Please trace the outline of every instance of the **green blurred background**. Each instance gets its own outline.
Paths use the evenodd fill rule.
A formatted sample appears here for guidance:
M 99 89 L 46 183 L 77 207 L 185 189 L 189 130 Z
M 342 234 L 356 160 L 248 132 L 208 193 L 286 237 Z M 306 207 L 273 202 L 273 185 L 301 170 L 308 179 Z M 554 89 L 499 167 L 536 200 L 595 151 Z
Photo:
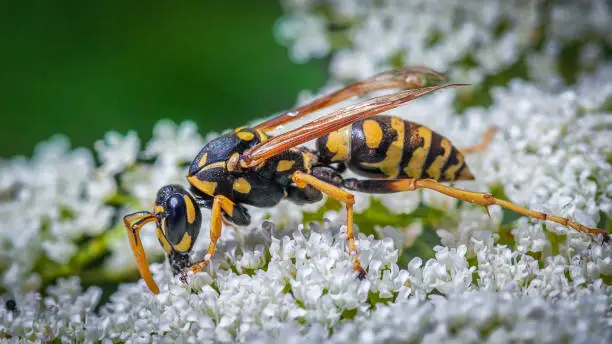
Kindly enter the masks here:
M 243 125 L 250 120 L 269 115 L 292 106 L 301 89 L 318 89 L 325 80 L 325 63 L 321 61 L 298 65 L 291 62 L 286 49 L 274 41 L 273 24 L 282 14 L 279 0 L 183 1 L 170 2 L 162 1 L 28 1 L 0 0 L 0 100 L 0 156 L 7 157 L 17 154 L 31 155 L 34 145 L 56 133 L 63 133 L 70 138 L 73 145 L 90 147 L 109 130 L 125 132 L 131 129 L 137 130 L 141 139 L 148 140 L 153 126 L 159 119 L 168 118 L 178 121 L 189 119 L 197 122 L 201 133 Z

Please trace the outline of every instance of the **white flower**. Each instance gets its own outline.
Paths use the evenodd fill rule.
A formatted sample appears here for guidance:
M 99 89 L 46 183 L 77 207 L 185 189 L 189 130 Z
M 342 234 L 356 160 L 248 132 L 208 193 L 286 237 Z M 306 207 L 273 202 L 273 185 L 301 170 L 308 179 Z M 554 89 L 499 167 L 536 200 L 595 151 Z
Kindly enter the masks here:
M 345 210 L 326 212 L 326 222 L 301 227 L 304 208 L 285 202 L 272 209 L 250 208 L 253 224 L 243 229 L 225 228 L 209 271 L 191 277 L 189 286 L 172 277 L 166 265 L 153 265 L 153 271 L 163 293 L 154 297 L 142 282 L 121 286 L 99 313 L 92 312 L 98 297 L 94 289 L 82 295 L 76 279 L 48 291 L 48 297 L 20 293 L 21 288 L 38 288 L 42 277 L 32 272 L 41 255 L 64 264 L 79 252 L 76 242 L 83 234 L 100 235 L 117 213 L 103 203 L 118 190 L 111 175 L 119 172 L 121 184 L 144 205 L 151 206 L 157 188 L 165 183 L 182 182 L 179 164 L 187 159 L 163 148 L 176 144 L 175 137 L 160 129 L 148 147 L 153 164 L 130 163 L 127 171 L 95 167 L 88 151 L 68 151 L 66 140 L 41 147 L 33 160 L 16 159 L 2 164 L 2 194 L 11 196 L 1 207 L 3 244 L 11 249 L 3 256 L 3 283 L 17 301 L 19 312 L 3 310 L 0 330 L 18 338 L 32 332 L 35 339 L 78 338 L 83 340 L 162 341 L 216 340 L 221 342 L 267 340 L 300 334 L 300 339 L 337 342 L 354 340 L 379 341 L 389 338 L 437 342 L 452 337 L 460 341 L 501 341 L 514 339 L 550 342 L 569 336 L 577 342 L 596 342 L 609 335 L 609 311 L 611 288 L 602 281 L 612 274 L 612 247 L 560 226 L 521 218 L 511 223 L 515 248 L 495 243 L 509 232 L 500 228 L 507 214 L 498 206 L 490 207 L 490 219 L 483 210 L 431 192 L 359 197 L 358 212 L 367 211 L 374 196 L 393 214 L 412 213 L 422 203 L 448 215 L 438 230 L 443 246 L 435 247 L 435 257 L 425 262 L 415 257 L 404 270 L 397 260 L 406 243 L 405 233 L 389 227 L 378 230 L 398 237 L 379 240 L 359 234 L 357 242 L 361 261 L 368 272 L 365 281 L 356 280 L 346 246 Z M 495 124 L 500 130 L 485 152 L 468 156 L 470 167 L 483 180 L 457 185 L 471 190 L 488 191 L 488 185 L 499 184 L 509 200 L 593 226 L 604 216 L 608 220 L 612 209 L 611 168 L 607 159 L 610 149 L 607 141 L 609 116 L 598 107 L 605 103 L 599 99 L 582 108 L 588 85 L 609 85 L 600 74 L 583 78 L 578 88 L 557 94 L 521 81 L 494 92 L 494 104 L 488 109 L 470 109 L 461 117 L 455 116 L 450 95 L 441 93 L 413 103 L 409 116 L 403 108 L 391 113 L 432 126 L 463 147 L 477 142 L 488 125 Z M 120 225 L 109 237 L 105 270 L 120 274 L 133 269 L 133 258 Z M 142 243 L 151 258 L 162 254 L 151 226 L 143 230 Z M 209 211 L 203 210 L 203 228 L 195 247 L 195 258 L 208 246 Z M 537 332 L 533 316 L 544 324 L 567 323 L 566 332 Z M 41 224 L 46 217 L 52 219 L 46 228 L 51 237 L 40 238 Z M 62 299 L 75 305 L 55 316 Z M 32 180 L 29 173 L 45 168 L 44 179 Z M 578 308 L 583 322 L 578 328 L 571 311 Z M 567 236 L 567 240 L 551 241 L 551 235 Z M 33 210 L 23 217 L 21 210 L 26 204 Z M 416 221 L 417 232 L 429 230 Z M 388 319 L 403 316 L 401 324 Z M 579 308 L 582 303 L 601 306 Z M 429 123 L 431 111 L 437 118 Z M 315 211 L 322 202 L 309 207 Z M 413 244 L 419 236 L 407 240 Z M 161 128 L 175 128 L 163 123 Z M 9 228 L 26 228 L 16 232 Z
M 148 142 L 144 151 L 145 156 L 151 158 L 157 157 L 158 160 L 162 160 L 162 164 L 177 164 L 191 161 L 201 149 L 204 143 L 203 138 L 198 134 L 197 127 L 193 122 L 189 121 L 183 122 L 178 126 L 169 120 L 162 120 L 156 124 L 153 130 L 153 138 Z
M 472 82 L 479 82 L 489 75 L 494 75 L 517 63 L 526 54 L 529 76 L 550 85 L 559 85 L 565 82 L 558 75 L 559 64 L 556 60 L 564 44 L 574 41 L 585 41 L 592 52 L 602 48 L 601 40 L 610 45 L 609 33 L 612 29 L 609 19 L 612 14 L 612 7 L 605 0 L 593 0 L 576 3 L 564 1 L 545 3 L 539 0 L 529 1 L 447 1 L 443 2 L 399 1 L 326 0 L 322 1 L 285 1 L 285 8 L 290 14 L 283 18 L 276 29 L 283 42 L 290 41 L 291 57 L 300 62 L 312 57 L 321 57 L 331 51 L 329 45 L 304 43 L 309 39 L 321 42 L 342 37 L 350 43 L 350 48 L 340 44 L 341 49 L 333 54 L 330 68 L 333 77 L 343 79 L 360 79 L 389 68 L 399 61 L 405 65 L 425 65 L 440 70 L 449 70 L 453 79 Z M 306 22 L 318 24 L 309 26 L 308 30 L 299 30 Z M 551 46 L 560 47 L 555 51 L 549 50 Z M 589 52 L 588 57 L 598 56 Z
M 240 229 L 225 225 L 210 267 L 183 282 L 171 274 L 168 263 L 150 265 L 161 294 L 151 294 L 143 281 L 121 284 L 103 305 L 98 287 L 83 290 L 79 278 L 57 279 L 68 273 L 80 274 L 88 286 L 93 278 L 119 280 L 136 270 L 121 219 L 127 212 L 152 209 L 157 190 L 166 183 L 185 183 L 185 166 L 216 133 L 201 137 L 193 123 L 159 122 L 142 152 L 135 132 L 124 135 L 111 132 L 95 144 L 96 157 L 84 149 L 70 150 L 68 140 L 59 136 L 38 146 L 33 157 L 0 160 L 0 289 L 0 337 L 11 341 L 144 342 L 308 342 L 541 343 L 607 343 L 612 336 L 612 245 L 557 223 L 517 217 L 497 205 L 484 209 L 429 190 L 383 195 L 356 194 L 356 242 L 360 260 L 368 275 L 358 280 L 347 248 L 346 209 L 321 209 L 326 200 L 302 207 L 286 201 L 270 209 L 248 207 L 253 224 Z M 452 80 L 502 83 L 489 91 L 490 104 L 458 112 L 456 105 L 485 93 L 443 90 L 387 113 L 426 125 L 450 139 L 458 149 L 476 144 L 491 125 L 499 129 L 486 150 L 465 156 L 476 181 L 454 183 L 455 188 L 491 193 L 522 206 L 590 226 L 607 226 L 612 220 L 611 123 L 612 67 L 602 61 L 610 44 L 611 6 L 602 0 L 580 2 L 498 1 L 452 1 L 448 2 L 345 0 L 285 0 L 282 5 L 290 13 L 277 24 L 277 35 L 290 44 L 291 56 L 298 61 L 330 55 L 331 80 L 317 92 L 303 92 L 299 105 L 341 87 L 348 80 L 361 79 L 399 64 L 428 66 L 449 71 Z M 579 58 L 583 63 L 569 75 L 560 73 L 559 56 L 577 40 L 583 45 Z M 203 224 L 190 259 L 201 259 L 209 243 L 210 210 L 202 209 Z M 163 257 L 152 223 L 142 230 L 142 244 L 151 260 Z M 358 100 L 351 99 L 274 130 L 275 135 Z M 517 67 L 525 80 L 504 81 Z M 35 291 L 55 281 L 43 294 Z M 315 213 L 318 221 L 304 225 Z
M 105 173 L 114 174 L 121 171 L 135 162 L 140 148 L 140 141 L 137 136 L 136 132 L 131 131 L 124 137 L 117 132 L 111 131 L 106 134 L 104 140 L 97 141 L 95 144 L 95 148 L 102 163 L 102 169 Z
M 292 58 L 297 62 L 304 62 L 313 57 L 321 58 L 328 54 L 331 48 L 331 44 L 325 34 L 325 22 L 321 19 L 315 16 L 304 13 L 300 13 L 292 16 L 290 20 L 279 22 L 276 31 L 279 40 L 286 41 L 292 41 L 291 54 Z

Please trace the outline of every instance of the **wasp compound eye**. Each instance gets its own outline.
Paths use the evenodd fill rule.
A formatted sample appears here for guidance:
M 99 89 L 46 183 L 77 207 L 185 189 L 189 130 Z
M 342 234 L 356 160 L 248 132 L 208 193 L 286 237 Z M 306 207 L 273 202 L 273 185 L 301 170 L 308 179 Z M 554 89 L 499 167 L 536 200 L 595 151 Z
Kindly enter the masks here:
M 186 191 L 183 193 L 176 193 L 169 196 L 165 203 L 164 219 L 162 222 L 162 231 L 172 247 L 174 251 L 181 253 L 189 252 L 193 246 L 193 244 L 197 238 L 201 224 L 201 215 L 200 210 L 196 205 L 192 197 Z

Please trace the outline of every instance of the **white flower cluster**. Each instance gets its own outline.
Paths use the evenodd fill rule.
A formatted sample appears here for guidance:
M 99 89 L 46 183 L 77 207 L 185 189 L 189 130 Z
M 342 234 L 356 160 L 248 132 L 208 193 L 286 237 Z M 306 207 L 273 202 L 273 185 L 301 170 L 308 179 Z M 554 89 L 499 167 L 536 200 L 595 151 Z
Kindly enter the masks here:
M 215 134 L 202 138 L 193 123 L 159 122 L 151 139 L 142 149 L 136 133 L 110 133 L 95 145 L 96 155 L 85 149 L 70 150 L 66 138 L 57 137 L 38 146 L 32 158 L 0 159 L 0 291 L 0 339 L 12 341 L 147 342 L 349 342 L 558 343 L 607 343 L 612 336 L 612 245 L 554 223 L 514 217 L 496 205 L 489 208 L 490 217 L 482 209 L 430 191 L 377 196 L 356 194 L 356 213 L 363 217 L 376 206 L 386 209 L 374 219 L 410 214 L 416 219 L 408 224 L 375 225 L 377 237 L 360 234 L 357 241 L 361 261 L 368 273 L 364 281 L 357 280 L 346 248 L 345 211 L 320 208 L 325 201 L 302 207 L 285 201 L 271 209 L 249 208 L 253 225 L 238 229 L 225 226 L 209 271 L 191 276 L 187 285 L 172 276 L 166 263 L 151 266 L 162 293 L 151 295 L 143 281 L 120 285 L 105 304 L 99 287 L 81 288 L 96 282 L 90 275 L 117 280 L 136 269 L 120 217 L 129 212 L 152 208 L 157 190 L 166 183 L 186 184 L 184 167 Z M 453 81 L 476 81 L 496 74 L 526 57 L 531 81 L 511 81 L 507 87 L 491 89 L 491 106 L 456 112 L 457 92 L 446 89 L 388 113 L 426 125 L 463 147 L 476 144 L 491 125 L 499 129 L 486 150 L 466 156 L 476 181 L 455 183 L 460 188 L 497 194 L 519 205 L 565 217 L 594 228 L 612 224 L 612 64 L 601 63 L 602 46 L 610 43 L 612 7 L 603 0 L 573 2 L 555 1 L 454 1 L 288 0 L 283 3 L 292 14 L 278 22 L 277 33 L 292 42 L 292 54 L 297 61 L 331 54 L 332 81 L 318 95 L 337 87 L 338 80 L 359 79 L 393 66 L 397 61 L 449 70 Z M 552 92 L 548 85 L 561 86 L 557 62 L 565 43 L 582 40 L 581 58 L 593 70 L 577 74 L 577 83 Z M 429 245 L 432 259 L 407 258 L 407 251 L 428 244 L 422 239 L 435 229 L 439 245 Z M 142 231 L 142 243 L 151 260 L 163 254 L 150 226 Z M 203 210 L 203 228 L 193 250 L 200 256 L 209 242 L 210 211 Z M 301 226 L 307 212 L 320 212 L 324 222 Z M 440 221 L 428 221 L 434 212 L 445 214 Z M 43 297 L 37 290 L 55 280 Z M 334 42 L 339 39 L 351 43 L 338 49 Z M 351 99 L 333 108 L 357 102 Z
M 511 258 L 507 248 L 482 245 L 476 250 L 479 257 L 490 256 L 477 266 L 470 266 L 466 257 L 467 248 L 462 245 L 456 249 L 437 247 L 436 257 L 422 266 L 420 258 L 413 259 L 406 271 L 397 266 L 398 253 L 390 239 L 376 240 L 362 236 L 359 241 L 360 257 L 369 274 L 361 282 L 352 271 L 344 233 L 333 226 L 306 228 L 287 234 L 279 232 L 267 237 L 267 243 L 253 247 L 242 246 L 245 255 L 261 256 L 246 274 L 220 269 L 213 278 L 206 273 L 193 276 L 187 286 L 169 273 L 168 267 L 153 264 L 153 272 L 161 287 L 160 295 L 151 294 L 143 282 L 122 285 L 97 314 L 92 311 L 101 296 L 98 288 L 89 288 L 82 296 L 77 280 L 60 281 L 43 300 L 38 294 L 30 293 L 17 300 L 15 310 L 0 309 L 0 333 L 13 339 L 48 340 L 54 338 L 68 338 L 91 342 L 105 340 L 128 342 L 270 342 L 292 340 L 296 342 L 357 342 L 420 341 L 432 343 L 448 340 L 464 343 L 493 342 L 514 342 L 555 343 L 561 341 L 576 343 L 605 343 L 612 334 L 612 287 L 603 285 L 601 280 L 588 284 L 574 276 L 566 278 L 564 272 L 576 266 L 570 261 L 549 260 L 539 269 L 537 261 L 524 262 L 527 256 Z M 497 289 L 494 285 L 514 272 L 513 284 Z M 473 275 L 481 276 L 473 282 Z
M 2 286 L 11 289 L 24 286 L 35 289 L 40 283 L 40 275 L 31 274 L 43 253 L 49 260 L 65 264 L 77 251 L 78 247 L 75 242 L 84 236 L 99 234 L 109 226 L 113 212 L 102 200 L 115 191 L 115 184 L 109 176 L 95 170 L 94 158 L 89 151 L 82 149 L 70 151 L 68 140 L 61 137 L 55 137 L 48 142 L 41 143 L 30 160 L 20 157 L 7 161 L 0 161 L 0 245 L 2 249 L 0 255 L 0 267 L 2 267 Z
M 432 344 L 445 342 L 452 343 L 557 343 L 561 342 L 584 343 L 605 343 L 611 334 L 602 318 L 606 314 L 605 297 L 584 297 L 578 303 L 564 300 L 554 303 L 538 297 L 513 298 L 503 293 L 467 292 L 446 297 L 433 296 L 430 302 L 423 302 L 415 298 L 385 306 L 379 306 L 367 317 L 356 317 L 354 322 L 346 322 L 333 331 L 331 337 L 328 330 L 319 326 L 314 326 L 304 333 L 299 333 L 297 326 L 285 325 L 278 336 L 272 336 L 267 333 L 255 337 L 252 343 L 278 343 L 293 342 L 316 343 L 378 343 L 411 342 Z M 585 327 L 587 331 L 578 330 L 579 325 Z
M 184 173 L 178 164 L 191 160 L 203 143 L 203 139 L 198 135 L 194 124 L 186 121 L 177 128 L 172 122 L 162 121 L 154 129 L 154 137 L 141 154 L 139 139 L 133 131 L 124 136 L 115 132 L 110 132 L 94 146 L 101 164 L 97 167 L 93 154 L 85 149 L 70 150 L 68 139 L 59 136 L 38 145 L 31 160 L 21 157 L 0 161 L 0 261 L 2 279 L 0 286 L 9 290 L 39 289 L 42 277 L 35 270 L 46 272 L 50 270 L 48 266 L 36 266 L 47 261 L 59 266 L 71 263 L 81 248 L 77 243 L 84 238 L 108 235 L 110 227 L 117 224 L 118 216 L 127 213 L 128 209 L 122 208 L 118 211 L 112 207 L 112 199 L 117 197 L 119 190 L 136 198 L 132 208 L 151 207 L 157 190 L 162 185 L 173 182 L 183 182 Z M 119 228 L 121 240 L 110 240 L 111 251 L 115 252 L 107 263 L 112 270 L 133 269 L 133 262 L 123 236 L 124 229 Z M 159 251 L 159 244 L 148 232 L 144 237 L 146 247 Z M 135 164 L 139 157 L 145 159 L 154 159 L 154 164 Z M 120 183 L 116 177 L 121 173 Z
M 96 234 L 113 224 L 92 221 L 101 217 L 90 209 L 113 212 L 104 201 L 120 188 L 139 199 L 138 207 L 151 206 L 158 186 L 171 182 L 182 182 L 179 163 L 188 161 L 203 141 L 189 122 L 178 127 L 163 121 L 142 155 L 135 136 L 111 134 L 96 147 L 102 165 L 96 168 L 91 154 L 83 150 L 68 151 L 66 140 L 60 139 L 41 145 L 30 161 L 20 158 L 2 163 L 2 241 L 6 250 L 2 283 L 17 301 L 16 311 L 1 308 L 0 335 L 15 339 L 78 338 L 82 340 L 159 341 L 207 339 L 221 341 L 266 341 L 288 335 L 305 340 L 353 341 L 418 340 L 434 342 L 447 338 L 463 342 L 509 342 L 527 340 L 538 342 L 605 342 L 612 328 L 612 290 L 608 284 L 612 271 L 612 247 L 561 226 L 520 218 L 513 226 L 514 247 L 495 244 L 504 214 L 494 206 L 489 219 L 482 210 L 469 206 L 458 207 L 455 201 L 431 192 L 390 195 L 378 198 L 394 213 L 412 212 L 422 201 L 456 219 L 437 230 L 444 246 L 435 247 L 435 258 L 427 261 L 415 257 L 404 271 L 397 263 L 400 248 L 424 230 L 416 223 L 408 230 L 389 227 L 381 229 L 395 240 L 359 237 L 360 257 L 368 272 L 366 281 L 356 281 L 345 246 L 344 234 L 336 229 L 345 221 L 343 212 L 328 211 L 326 227 L 290 232 L 301 221 L 303 208 L 285 202 L 273 209 L 252 209 L 253 226 L 239 231 L 225 228 L 214 263 L 212 277 L 205 273 L 192 278 L 191 289 L 169 275 L 169 268 L 156 264 L 154 271 L 163 292 L 158 296 L 151 295 L 142 283 L 121 286 L 99 313 L 93 311 L 101 292 L 93 287 L 83 294 L 75 278 L 48 289 L 46 297 L 26 292 L 41 256 L 65 260 L 76 254 L 76 237 Z M 452 92 L 440 92 L 391 113 L 432 126 L 460 146 L 473 144 L 490 124 L 500 129 L 487 151 L 467 157 L 470 166 L 481 181 L 463 183 L 461 187 L 487 191 L 488 185 L 500 184 L 511 201 L 574 218 L 591 226 L 612 217 L 612 168 L 609 161 L 612 114 L 603 110 L 612 95 L 609 66 L 603 66 L 596 74 L 584 76 L 576 87 L 561 93 L 551 93 L 525 82 L 515 82 L 507 89 L 496 89 L 492 108 L 470 109 L 460 116 L 454 113 Z M 108 270 L 132 270 L 134 262 L 122 230 L 109 244 Z M 143 239 L 148 252 L 161 252 L 152 234 Z M 71 248 L 51 250 L 44 240 L 57 242 L 64 237 Z M 209 243 L 205 226 L 195 248 L 199 253 Z M 362 211 L 368 208 L 371 196 L 357 196 Z M 567 240 L 551 240 L 548 230 L 567 235 Z M 535 330 L 560 325 L 564 331 L 539 331 Z M 264 220 L 269 215 L 275 223 L 283 223 L 285 231 Z M 135 160 L 140 156 L 154 163 L 140 163 Z M 59 303 L 73 305 L 60 311 Z M 191 156 L 179 148 L 189 147 Z
M 341 80 L 361 79 L 396 66 L 398 62 L 404 65 L 424 65 L 439 70 L 448 70 L 454 80 L 478 83 L 486 76 L 495 75 L 526 57 L 530 76 L 553 84 L 561 82 L 558 78 L 558 59 L 566 45 L 578 41 L 586 47 L 580 51 L 580 65 L 587 66 L 601 58 L 604 47 L 612 45 L 609 33 L 612 29 L 612 7 L 607 0 L 565 1 L 525 0 L 501 1 L 456 0 L 444 1 L 398 0 L 284 0 L 283 5 L 288 14 L 277 24 L 277 37 L 290 46 L 290 54 L 295 61 L 300 62 L 329 55 L 333 51 L 331 58 L 331 75 Z
M 0 338 L 16 343 L 25 342 L 50 342 L 58 339 L 64 342 L 73 342 L 77 339 L 92 336 L 91 330 L 85 327 L 96 318 L 94 311 L 100 300 L 102 293 L 98 287 L 92 287 L 83 292 L 78 278 L 60 279 L 56 285 L 47 288 L 47 296 L 43 297 L 35 291 L 21 295 L 16 301 L 12 299 L 4 300 L 3 306 L 13 302 L 13 307 L 0 307 Z

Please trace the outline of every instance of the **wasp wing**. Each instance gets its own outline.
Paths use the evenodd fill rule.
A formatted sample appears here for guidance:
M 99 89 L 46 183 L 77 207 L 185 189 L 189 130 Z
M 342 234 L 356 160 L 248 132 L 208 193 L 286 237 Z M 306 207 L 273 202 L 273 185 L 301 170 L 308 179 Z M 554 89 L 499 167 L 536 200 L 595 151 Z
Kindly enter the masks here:
M 364 95 L 371 92 L 389 89 L 413 89 L 437 85 L 446 80 L 446 75 L 429 68 L 416 66 L 414 67 L 407 67 L 383 72 L 364 80 L 353 83 L 337 91 L 313 100 L 308 103 L 257 125 L 255 129 L 266 131 L 272 130 L 280 125 L 293 121 L 320 109 L 337 103 L 350 98 Z
M 381 96 L 344 107 L 335 111 L 328 115 L 313 121 L 295 129 L 274 137 L 267 141 L 259 144 L 253 147 L 242 155 L 241 160 L 242 167 L 252 167 L 257 165 L 269 158 L 301 144 L 320 137 L 361 120 L 374 116 L 382 112 L 392 109 L 417 98 L 443 88 L 465 86 L 465 84 L 448 84 L 437 86 L 408 90 L 388 95 Z

